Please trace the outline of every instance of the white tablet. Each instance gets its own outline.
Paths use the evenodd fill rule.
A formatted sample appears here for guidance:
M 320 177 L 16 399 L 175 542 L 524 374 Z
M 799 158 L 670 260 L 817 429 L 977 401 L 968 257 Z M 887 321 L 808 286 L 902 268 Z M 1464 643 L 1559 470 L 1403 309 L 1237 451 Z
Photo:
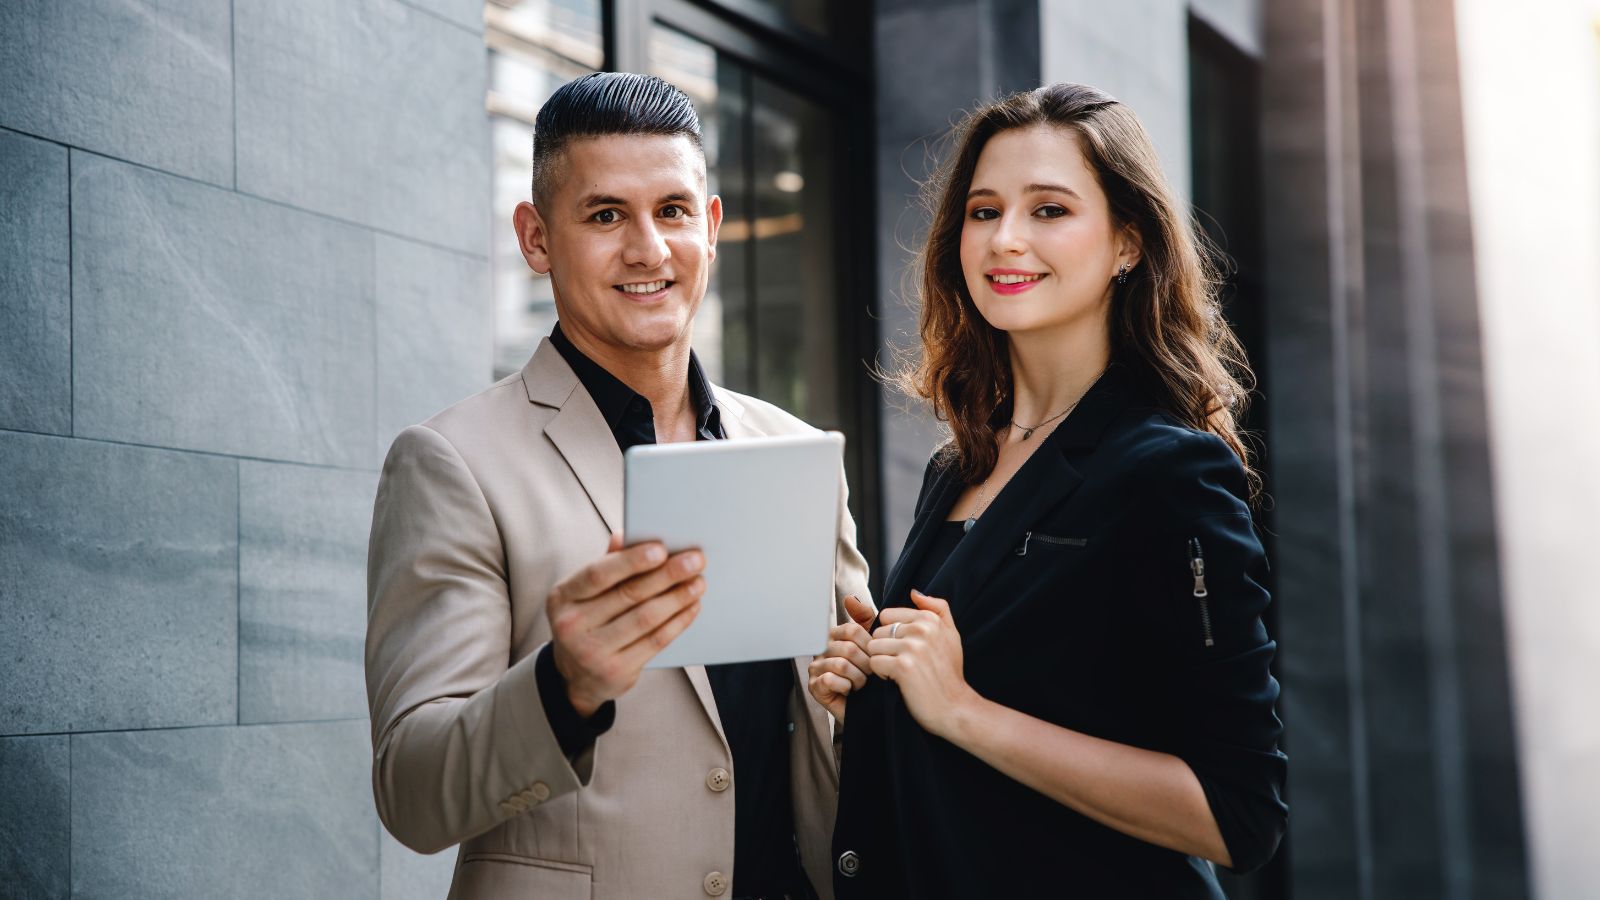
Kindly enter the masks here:
M 660 539 L 671 552 L 697 547 L 704 553 L 706 590 L 696 620 L 648 664 L 651 669 L 787 658 L 823 652 L 834 610 L 834 567 L 840 512 L 843 436 L 836 432 L 810 434 L 634 446 L 625 453 L 625 544 Z

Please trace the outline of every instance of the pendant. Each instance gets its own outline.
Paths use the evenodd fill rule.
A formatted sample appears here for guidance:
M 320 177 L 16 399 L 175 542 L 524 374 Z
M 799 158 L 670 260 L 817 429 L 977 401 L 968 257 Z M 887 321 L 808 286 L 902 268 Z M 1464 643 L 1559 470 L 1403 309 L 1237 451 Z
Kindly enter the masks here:
M 970 532 L 977 523 L 977 519 L 974 517 L 968 517 L 963 524 L 963 533 Z
M 1024 441 L 1030 438 L 1035 429 L 1031 428 L 1026 428 L 1023 433 L 1022 438 Z

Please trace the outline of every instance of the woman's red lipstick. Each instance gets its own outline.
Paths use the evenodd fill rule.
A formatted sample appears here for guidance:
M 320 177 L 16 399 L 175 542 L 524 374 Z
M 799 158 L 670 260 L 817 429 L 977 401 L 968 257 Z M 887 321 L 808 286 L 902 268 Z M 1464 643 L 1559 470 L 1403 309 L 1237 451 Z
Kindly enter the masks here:
M 985 279 L 988 283 L 991 290 L 998 294 L 1005 295 L 1012 295 L 1019 294 L 1036 286 L 1044 278 L 1044 273 L 1039 273 L 1016 269 L 990 269 L 985 274 Z M 1004 278 L 1010 283 L 1003 283 L 996 278 Z M 1019 276 L 1024 277 L 1029 280 L 1014 280 Z

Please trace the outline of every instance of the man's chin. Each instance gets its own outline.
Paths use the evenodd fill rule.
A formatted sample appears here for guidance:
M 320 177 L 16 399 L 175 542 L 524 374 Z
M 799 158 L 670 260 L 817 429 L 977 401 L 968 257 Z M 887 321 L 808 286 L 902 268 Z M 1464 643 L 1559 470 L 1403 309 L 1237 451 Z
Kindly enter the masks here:
M 680 344 L 689 344 L 692 334 L 692 320 L 674 316 L 661 316 L 645 321 L 636 320 L 623 323 L 612 332 L 617 342 L 631 350 L 642 352 L 661 352 Z

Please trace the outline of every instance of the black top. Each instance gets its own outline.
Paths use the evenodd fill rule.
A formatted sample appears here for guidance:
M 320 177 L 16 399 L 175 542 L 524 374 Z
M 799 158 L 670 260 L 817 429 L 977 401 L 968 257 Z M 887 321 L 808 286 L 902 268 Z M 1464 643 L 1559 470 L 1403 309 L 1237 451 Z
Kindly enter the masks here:
M 1267 671 L 1275 650 L 1259 619 L 1270 598 L 1261 586 L 1266 562 L 1249 517 L 1242 466 L 1219 438 L 1189 429 L 1156 407 L 1128 369 L 1115 365 L 1012 478 L 971 530 L 950 549 L 948 514 L 964 486 L 953 466 L 929 462 L 908 541 L 882 592 L 887 604 L 905 605 L 911 586 L 948 600 L 963 642 L 965 678 L 981 696 L 1039 718 L 1090 735 L 1176 755 L 1195 771 L 1237 871 L 1254 869 L 1271 857 L 1284 830 L 1286 760 L 1276 746 L 1282 727 L 1274 711 L 1279 686 Z M 850 700 L 833 853 L 857 855 L 834 875 L 838 900 L 1005 896 L 1222 898 L 1211 864 L 1120 833 L 1034 791 L 917 725 L 893 682 L 871 678 Z M 1191 561 L 1198 541 L 1208 596 L 1197 599 Z
M 735 812 L 734 895 L 801 893 L 804 880 L 796 849 L 789 771 L 790 723 L 787 704 L 796 680 L 789 659 L 706 666 L 732 759 Z M 577 349 L 556 325 L 551 335 L 552 343 L 570 365 L 608 423 L 620 449 L 656 442 L 652 404 Z M 571 759 L 585 750 L 614 722 L 615 704 L 609 701 L 586 722 L 571 706 L 565 684 L 553 662 L 553 652 L 547 644 L 536 663 L 541 702 L 563 752 Z M 691 402 L 696 414 L 698 440 L 725 439 L 713 390 L 693 352 L 688 375 Z

